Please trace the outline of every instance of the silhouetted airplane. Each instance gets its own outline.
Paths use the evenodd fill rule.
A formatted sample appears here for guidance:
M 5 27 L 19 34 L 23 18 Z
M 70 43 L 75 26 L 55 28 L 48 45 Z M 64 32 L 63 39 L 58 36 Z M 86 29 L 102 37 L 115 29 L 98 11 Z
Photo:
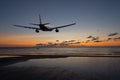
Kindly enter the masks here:
M 39 26 L 39 28 L 33 27 L 24 26 L 20 25 L 15 25 L 13 26 L 26 28 L 33 29 L 34 29 L 36 33 L 39 33 L 39 30 L 46 31 L 51 31 L 55 29 L 56 32 L 59 32 L 59 30 L 57 29 L 70 26 L 77 24 L 75 23 L 74 23 L 62 26 L 54 27 L 52 28 L 45 25 L 51 24 L 49 23 L 42 23 L 40 14 L 39 16 L 39 19 L 40 23 L 38 24 L 31 23 L 29 24 Z

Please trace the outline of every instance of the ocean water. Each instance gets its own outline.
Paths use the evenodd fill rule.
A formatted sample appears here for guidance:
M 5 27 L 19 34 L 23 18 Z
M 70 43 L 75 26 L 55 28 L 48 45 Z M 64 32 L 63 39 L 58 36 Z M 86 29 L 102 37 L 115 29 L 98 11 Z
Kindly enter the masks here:
M 32 48 L 0 48 L 0 54 L 28 54 L 26 55 L 33 54 L 37 54 L 35 55 L 39 54 L 37 55 L 42 54 L 69 54 L 67 55 L 72 54 L 78 54 L 76 55 L 83 54 L 120 54 L 120 47 L 113 47 L 109 48 L 38 48 L 40 49 Z

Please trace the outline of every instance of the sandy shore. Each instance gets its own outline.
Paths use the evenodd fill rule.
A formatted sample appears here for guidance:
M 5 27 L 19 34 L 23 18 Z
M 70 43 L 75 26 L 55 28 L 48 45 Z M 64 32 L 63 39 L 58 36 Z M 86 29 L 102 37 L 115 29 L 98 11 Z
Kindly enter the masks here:
M 18 62 L 22 62 L 26 61 L 30 59 L 39 59 L 54 58 L 60 58 L 75 57 L 120 57 L 120 55 L 107 55 L 103 54 L 105 55 L 99 54 L 89 54 L 73 55 L 12 55 L 8 54 L 10 55 L 5 55 L 1 54 L 0 56 L 4 56 L 0 58 L 0 80 L 97 80 L 97 78 L 95 77 L 91 77 L 85 76 L 79 73 L 68 71 L 61 68 L 56 67 L 52 68 L 48 66 L 49 67 L 5 67 L 11 64 L 18 63 Z M 8 57 L 5 57 L 6 56 Z
M 0 54 L 0 66 L 4 66 L 15 63 L 20 62 L 26 61 L 30 59 L 40 59 L 53 58 L 60 58 L 73 57 L 120 57 L 120 54 L 112 55 L 114 54 L 85 54 L 73 55 L 75 54 L 69 55 L 42 55 L 44 54 L 40 55 L 19 55 L 13 54 L 15 55 L 11 54 Z
M 85 76 L 79 73 L 68 71 L 61 68 L 55 67 L 54 68 L 52 67 L 53 68 L 47 67 L 7 67 L 5 68 L 0 68 L 0 80 L 98 80 L 96 79 L 91 77 Z
M 65 58 L 69 56 L 61 55 L 62 56 L 58 55 L 60 56 L 56 55 L 45 55 L 47 56 L 43 55 L 36 56 L 34 55 L 27 55 L 15 56 L 15 55 L 12 57 L 13 56 L 9 57 L 0 58 L 0 80 L 98 80 L 94 77 L 93 79 L 93 77 L 83 76 L 82 74 L 70 71 L 65 70 L 61 68 L 55 67 L 29 67 L 7 67 L 8 65 L 16 63 L 25 61 L 31 59 L 36 59 L 40 58 L 38 59 L 53 58 Z
M 22 62 L 32 59 L 40 59 L 53 58 L 65 58 L 69 56 L 59 55 L 12 55 L 14 56 L 10 55 L 0 55 L 3 56 L 5 57 L 3 57 L 1 57 L 0 60 L 0 67 L 5 66 L 16 63 L 21 62 Z M 6 58 L 5 56 L 7 56 Z M 9 58 L 9 56 L 10 56 L 10 57 Z

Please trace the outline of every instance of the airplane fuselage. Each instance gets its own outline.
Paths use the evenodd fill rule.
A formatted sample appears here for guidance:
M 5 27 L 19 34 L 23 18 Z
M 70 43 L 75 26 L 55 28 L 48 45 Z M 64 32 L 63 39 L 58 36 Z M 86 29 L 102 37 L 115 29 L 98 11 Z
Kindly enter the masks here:
M 44 25 L 39 25 L 40 29 L 40 30 L 45 31 L 51 31 L 54 30 L 49 27 Z

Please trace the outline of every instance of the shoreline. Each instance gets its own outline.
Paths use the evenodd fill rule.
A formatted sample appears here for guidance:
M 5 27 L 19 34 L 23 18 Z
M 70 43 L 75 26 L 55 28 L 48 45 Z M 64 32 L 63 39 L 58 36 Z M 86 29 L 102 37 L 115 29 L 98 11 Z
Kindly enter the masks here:
M 19 54 L 0 54 L 0 58 L 14 57 L 22 57 L 35 58 L 53 58 L 66 57 L 120 57 L 120 53 L 114 54 L 81 54 L 83 53 L 79 54 L 44 54 L 41 53 L 37 54 L 21 54 L 23 55 Z
M 62 56 L 58 55 L 41 55 L 37 56 L 39 55 L 0 55 L 1 56 L 4 56 L 4 57 L 2 57 L 0 59 L 0 67 L 5 66 L 16 63 L 21 62 L 22 62 L 32 59 L 40 59 L 53 58 L 66 58 L 67 56 L 60 55 Z M 6 58 L 5 56 L 6 56 L 7 56 Z M 9 58 L 9 56 L 10 56 L 10 57 Z
M 93 77 L 82 75 L 82 73 L 72 72 L 74 71 L 69 71 L 59 67 L 48 67 L 50 66 L 42 67 L 31 66 L 27 67 L 12 67 L 8 65 L 14 64 L 19 62 L 23 62 L 28 60 L 31 59 L 41 59 L 52 58 L 50 59 L 57 58 L 66 58 L 71 56 L 61 55 L 18 55 L 20 56 L 16 55 L 16 56 L 14 55 L 15 56 L 11 57 L 0 58 L 0 80 L 97 80 L 97 78 L 95 76 Z M 13 56 L 11 55 L 6 55 L 7 56 Z M 6 56 L 4 55 L 2 55 L 2 56 Z
M 50 55 L 46 55 L 48 54 L 44 55 L 43 54 L 37 55 L 23 55 L 13 54 L 15 55 L 11 54 L 0 54 L 0 66 L 5 66 L 16 63 L 21 62 L 22 62 L 32 59 L 49 59 L 47 58 L 51 59 L 56 58 L 61 58 L 74 57 L 113 57 L 120 58 L 120 55 L 119 54 L 115 55 L 109 54 L 86 54 L 72 55 L 64 55 L 66 54 L 62 55 L 55 54 L 53 55 L 54 54 Z
M 0 79 L 3 80 L 98 80 L 100 79 L 96 77 L 98 76 L 91 76 L 83 75 L 80 71 L 80 73 L 69 71 L 59 67 L 48 67 L 50 66 L 42 67 L 33 66 L 25 67 L 13 67 L 9 66 L 9 65 L 21 62 L 24 62 L 31 59 L 51 59 L 60 58 L 77 57 L 118 57 L 119 59 L 120 55 L 116 55 L 108 54 L 110 55 L 104 54 L 89 54 L 73 55 L 45 55 L 42 54 L 38 55 L 19 55 L 13 54 L 15 55 L 9 54 L 0 54 L 0 56 L 4 56 L 0 58 Z M 6 56 L 8 57 L 5 57 Z

